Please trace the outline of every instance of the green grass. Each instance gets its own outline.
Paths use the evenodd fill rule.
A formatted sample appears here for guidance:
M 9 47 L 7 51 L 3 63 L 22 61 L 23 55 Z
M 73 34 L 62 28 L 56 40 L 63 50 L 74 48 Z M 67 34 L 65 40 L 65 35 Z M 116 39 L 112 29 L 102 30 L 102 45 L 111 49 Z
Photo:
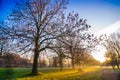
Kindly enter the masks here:
M 22 77 L 26 77 L 30 72 L 31 69 L 23 68 L 0 68 L 0 80 L 4 80 L 9 79 L 9 80 Z
M 0 68 L 0 80 L 101 80 L 100 76 L 101 72 L 101 69 L 97 67 L 93 67 L 89 68 L 86 68 L 82 70 L 84 71 L 78 72 L 77 68 L 76 70 L 73 70 L 69 68 L 64 68 L 62 72 L 59 71 L 59 68 L 41 68 L 39 69 L 40 75 L 36 76 L 28 76 L 29 72 L 30 74 L 31 69 L 29 68 L 15 68 L 11 69 L 5 68 Z

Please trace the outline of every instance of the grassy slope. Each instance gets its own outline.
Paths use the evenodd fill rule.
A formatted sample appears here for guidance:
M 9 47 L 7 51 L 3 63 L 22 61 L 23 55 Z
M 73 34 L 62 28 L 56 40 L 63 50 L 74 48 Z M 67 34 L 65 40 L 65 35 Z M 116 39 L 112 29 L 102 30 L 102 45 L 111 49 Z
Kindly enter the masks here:
M 101 80 L 100 76 L 101 72 L 101 69 L 97 67 L 93 67 L 91 68 L 87 68 L 82 71 L 83 72 L 78 72 L 77 70 L 65 69 L 63 70 L 65 71 L 60 72 L 58 68 L 50 68 L 44 69 L 46 68 L 40 69 L 38 70 L 43 73 L 39 73 L 41 74 L 37 76 L 28 76 L 29 72 L 30 74 L 31 69 L 26 68 L 22 68 L 6 69 L 2 69 L 1 67 L 0 72 L 0 80 L 9 79 L 14 79 L 12 78 L 19 80 Z

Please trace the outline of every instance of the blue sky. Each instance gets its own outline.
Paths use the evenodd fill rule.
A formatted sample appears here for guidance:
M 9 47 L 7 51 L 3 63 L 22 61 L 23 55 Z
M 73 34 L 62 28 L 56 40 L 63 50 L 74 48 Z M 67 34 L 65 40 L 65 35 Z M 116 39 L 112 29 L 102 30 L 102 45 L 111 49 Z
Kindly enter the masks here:
M 74 11 L 79 13 L 80 17 L 83 18 L 87 19 L 89 24 L 95 29 L 93 30 L 99 30 L 110 25 L 115 23 L 116 22 L 120 20 L 120 0 L 70 0 L 68 7 L 66 12 Z
M 89 24 L 93 27 L 94 30 L 99 30 L 112 24 L 120 20 L 120 0 L 69 0 L 69 3 L 67 7 L 66 13 L 73 11 L 79 13 L 81 19 L 82 18 L 87 19 Z M 0 0 L 1 4 L 0 2 L 0 21 L 4 20 L 5 17 L 9 14 L 11 9 L 9 8 L 13 8 L 15 4 L 15 1 L 20 1 L 18 0 Z
M 0 22 L 5 19 L 6 16 L 9 15 L 9 14 L 11 10 L 14 6 L 15 5 L 15 1 L 18 1 L 16 0 L 0 0 Z

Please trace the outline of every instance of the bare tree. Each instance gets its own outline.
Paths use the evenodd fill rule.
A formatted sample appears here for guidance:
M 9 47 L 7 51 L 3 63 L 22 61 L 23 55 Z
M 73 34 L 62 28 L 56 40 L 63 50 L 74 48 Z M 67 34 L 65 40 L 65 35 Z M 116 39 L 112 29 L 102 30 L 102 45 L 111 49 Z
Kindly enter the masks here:
M 7 39 L 7 36 L 3 33 L 2 32 L 1 25 L 0 27 L 0 57 L 1 57 L 6 53 L 12 52 L 14 50 L 13 41 L 13 40 L 9 39 L 11 40 Z
M 17 54 L 11 53 L 5 53 L 3 56 L 4 61 L 5 60 L 6 67 L 9 68 L 15 67 L 16 62 L 14 62 L 20 58 L 21 57 Z
M 57 54 L 59 66 L 60 66 L 60 71 L 64 70 L 63 69 L 63 59 L 65 59 L 65 51 L 66 51 L 64 46 L 62 42 L 58 41 L 56 41 L 55 45 L 54 43 L 54 48 L 51 49 Z
M 0 41 L 0 58 L 2 56 L 4 52 L 3 51 L 3 46 L 4 42 Z
M 59 33 L 61 33 L 61 36 L 54 41 L 53 44 L 55 44 L 52 49 L 57 53 L 59 58 L 60 58 L 60 62 L 61 68 L 62 70 L 62 61 L 63 57 L 67 57 L 71 59 L 72 61 L 72 66 L 74 70 L 75 66 L 75 62 L 77 59 L 75 58 L 78 58 L 78 55 L 81 56 L 82 59 L 84 57 L 81 55 L 87 55 L 83 53 L 85 52 L 83 51 L 87 51 L 85 50 L 92 46 L 90 43 L 90 41 L 92 41 L 93 36 L 91 33 L 90 34 L 88 30 L 90 27 L 91 26 L 86 23 L 86 20 L 82 19 L 80 19 L 78 14 L 76 12 L 76 15 L 73 11 L 72 13 L 69 13 L 68 16 L 65 17 L 63 13 L 61 17 L 58 21 L 60 21 L 56 24 L 59 26 L 60 26 L 60 28 L 58 32 Z M 55 26 L 54 24 L 53 26 Z
M 58 26 L 57 25 L 53 27 L 50 25 L 54 25 L 59 17 L 63 11 L 66 7 L 66 5 L 68 1 L 66 0 L 30 0 L 24 1 L 24 0 L 22 1 L 17 3 L 14 9 L 13 9 L 11 14 L 8 18 L 10 24 L 8 24 L 14 26 L 12 27 L 7 27 L 7 28 L 3 30 L 6 34 L 10 35 L 15 40 L 17 51 L 26 53 L 26 52 L 30 51 L 34 51 L 34 55 L 33 66 L 31 74 L 37 74 L 37 70 L 38 62 L 39 53 L 48 48 L 50 47 L 48 46 L 52 43 L 51 41 L 56 38 L 60 36 L 59 35 L 56 31 L 56 28 L 53 28 Z
M 7 41 L 7 39 L 3 37 L 4 35 L 2 32 L 1 28 L 2 26 L 0 24 L 0 58 L 5 52 L 5 44 Z
M 109 57 L 111 60 L 111 64 L 112 66 L 116 65 L 118 69 L 119 67 L 119 65 L 120 61 L 119 63 L 120 59 L 120 34 L 118 33 L 114 33 L 109 36 L 107 37 L 106 38 L 104 45 L 105 46 L 107 50 L 107 55 L 106 53 L 107 56 L 105 57 Z
M 61 20 L 61 23 L 65 25 L 62 25 L 66 27 L 61 30 L 67 32 L 63 35 L 65 36 L 60 37 L 58 40 L 62 42 L 62 44 L 63 48 L 67 51 L 64 52 L 64 55 L 70 58 L 71 58 L 72 62 L 72 66 L 74 70 L 75 66 L 75 60 L 78 54 L 81 55 L 81 52 L 84 52 L 82 51 L 86 49 L 91 46 L 93 45 L 90 44 L 90 40 L 91 42 L 92 40 L 93 35 L 92 34 L 88 32 L 88 30 L 90 27 L 91 26 L 86 23 L 86 19 L 81 19 L 79 18 L 79 14 L 72 12 L 73 13 L 69 13 L 67 17 L 64 17 L 64 14 L 63 17 Z

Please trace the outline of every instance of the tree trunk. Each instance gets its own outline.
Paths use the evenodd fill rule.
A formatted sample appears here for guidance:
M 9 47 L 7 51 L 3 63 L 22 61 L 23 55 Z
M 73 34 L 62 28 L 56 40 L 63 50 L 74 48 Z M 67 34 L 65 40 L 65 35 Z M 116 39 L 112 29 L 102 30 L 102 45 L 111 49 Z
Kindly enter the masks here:
M 39 52 L 37 51 L 35 51 L 34 56 L 33 65 L 31 74 L 33 75 L 37 75 L 38 73 L 37 66 L 38 68 L 38 62 Z
M 117 59 L 115 62 L 118 69 L 119 69 L 119 64 Z
M 2 57 L 3 49 L 3 45 L 0 50 L 0 59 Z
M 38 69 L 38 63 L 39 51 L 38 52 L 39 47 L 38 43 L 39 39 L 39 29 L 37 29 L 37 36 L 35 38 L 35 43 L 34 50 L 34 54 L 33 65 L 31 74 L 33 75 L 37 75 L 38 73 L 37 67 Z
M 115 68 L 115 62 L 113 61 L 111 61 L 111 65 L 114 70 Z
M 72 65 L 72 69 L 75 69 L 75 64 L 74 59 L 74 55 L 72 46 L 71 45 L 70 50 L 71 57 L 72 63 L 71 61 Z M 72 45 L 72 42 L 71 43 Z
M 81 66 L 79 61 L 78 68 L 78 72 L 81 72 L 82 71 Z
M 62 53 L 59 58 L 60 58 L 60 62 L 59 60 L 60 66 L 60 71 L 64 70 L 63 69 L 63 58 Z
M 61 60 L 60 65 L 60 71 L 63 71 L 63 65 Z
M 74 58 L 72 58 L 72 69 L 75 69 Z

